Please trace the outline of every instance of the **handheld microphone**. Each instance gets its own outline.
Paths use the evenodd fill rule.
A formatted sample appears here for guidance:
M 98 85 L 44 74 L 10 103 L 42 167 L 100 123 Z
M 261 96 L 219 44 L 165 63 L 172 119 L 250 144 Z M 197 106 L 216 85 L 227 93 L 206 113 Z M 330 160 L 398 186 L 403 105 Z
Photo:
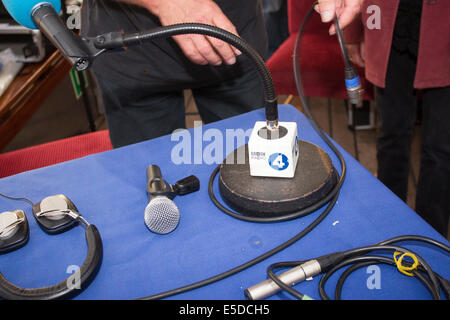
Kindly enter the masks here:
M 61 1 L 59 0 L 3 0 L 2 1 L 6 9 L 13 18 L 20 24 L 28 28 L 33 29 L 38 29 L 38 27 L 35 23 L 32 16 L 34 9 L 45 4 L 52 7 L 57 12 L 61 12 Z
M 166 234 L 172 232 L 178 225 L 180 217 L 179 209 L 173 201 L 172 189 L 168 183 L 163 178 L 159 167 L 155 165 L 152 165 L 147 168 L 147 191 L 149 195 L 149 203 L 146 208 L 144 217 L 147 227 L 153 232 L 160 234 Z
M 20 24 L 31 29 L 39 29 L 75 68 L 78 72 L 88 69 L 92 63 L 91 50 L 85 41 L 66 27 L 57 14 L 61 11 L 61 2 L 58 0 L 2 0 L 5 7 L 12 17 Z
M 147 190 L 149 197 L 149 202 L 145 210 L 144 219 L 146 224 L 150 231 L 159 234 L 167 234 L 175 230 L 179 223 L 180 217 L 179 209 L 172 199 L 177 195 L 184 195 L 199 190 L 200 186 L 199 181 L 194 175 L 177 182 L 174 186 L 169 184 L 163 179 L 160 168 L 156 165 L 152 165 L 147 168 Z
M 60 0 L 1 0 L 12 17 L 20 24 L 32 29 L 39 29 L 56 47 L 74 67 L 78 71 L 83 71 L 91 67 L 97 57 L 106 52 L 113 51 L 120 51 L 132 45 L 140 45 L 146 41 L 186 34 L 198 34 L 213 37 L 229 43 L 241 51 L 250 58 L 263 84 L 264 102 L 266 114 L 266 127 L 271 130 L 278 130 L 278 103 L 272 79 L 264 61 L 255 49 L 250 46 L 245 40 L 225 30 L 210 25 L 194 23 L 185 23 L 162 27 L 158 27 L 147 31 L 141 31 L 133 33 L 124 33 L 120 31 L 107 33 L 93 37 L 80 37 L 68 29 L 64 23 L 59 19 L 58 14 L 61 10 Z

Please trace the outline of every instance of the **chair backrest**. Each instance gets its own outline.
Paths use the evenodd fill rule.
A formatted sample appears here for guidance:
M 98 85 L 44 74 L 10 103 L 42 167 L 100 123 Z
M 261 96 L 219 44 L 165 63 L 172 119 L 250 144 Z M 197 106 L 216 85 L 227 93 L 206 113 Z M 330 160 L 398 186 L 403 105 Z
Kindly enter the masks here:
M 290 34 L 296 33 L 299 29 L 302 22 L 307 12 L 311 7 L 316 0 L 288 0 L 288 16 L 289 30 Z M 306 27 L 305 31 L 309 32 L 318 33 L 322 33 L 328 34 L 329 24 L 322 23 L 320 17 L 318 13 L 314 12 L 311 18 Z
M 109 137 L 109 131 L 103 130 L 47 143 L 1 154 L 0 155 L 0 178 L 35 169 L 83 157 L 88 155 L 113 149 Z

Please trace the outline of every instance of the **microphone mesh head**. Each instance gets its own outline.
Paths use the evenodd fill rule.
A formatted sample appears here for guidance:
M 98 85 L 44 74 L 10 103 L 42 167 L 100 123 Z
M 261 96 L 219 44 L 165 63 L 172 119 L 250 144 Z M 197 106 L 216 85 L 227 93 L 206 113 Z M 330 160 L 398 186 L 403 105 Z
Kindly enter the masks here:
M 156 197 L 151 200 L 147 206 L 145 210 L 145 222 L 148 228 L 153 232 L 160 234 L 166 234 L 172 232 L 177 226 L 179 222 L 180 216 L 179 209 L 173 201 L 166 197 Z

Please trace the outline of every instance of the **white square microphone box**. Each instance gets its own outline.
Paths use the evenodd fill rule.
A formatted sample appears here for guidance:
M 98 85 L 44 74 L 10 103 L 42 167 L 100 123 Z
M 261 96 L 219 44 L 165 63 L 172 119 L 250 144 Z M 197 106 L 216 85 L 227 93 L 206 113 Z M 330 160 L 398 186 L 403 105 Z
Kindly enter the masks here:
M 297 134 L 297 122 L 280 122 L 278 130 L 272 131 L 267 129 L 266 122 L 258 121 L 255 125 L 248 144 L 249 152 L 249 163 L 251 176 L 289 178 L 293 178 L 295 173 L 299 154 L 299 148 Z

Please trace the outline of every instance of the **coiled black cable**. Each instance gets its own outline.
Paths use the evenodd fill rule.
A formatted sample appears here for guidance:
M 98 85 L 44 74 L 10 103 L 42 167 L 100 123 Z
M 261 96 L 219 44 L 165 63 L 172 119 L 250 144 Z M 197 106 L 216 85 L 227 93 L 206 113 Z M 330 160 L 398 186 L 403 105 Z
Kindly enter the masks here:
M 431 292 L 434 299 L 440 299 L 439 287 L 442 287 L 447 295 L 447 300 L 449 293 L 446 280 L 432 270 L 430 266 L 426 263 L 422 263 L 419 259 L 425 260 L 416 255 L 421 264 L 417 271 L 414 270 L 413 273 L 421 282 L 425 284 L 429 291 Z M 335 299 L 340 299 L 343 285 L 346 278 L 355 270 L 368 265 L 378 262 L 392 265 L 396 265 L 394 259 L 377 256 L 373 259 L 370 257 L 362 257 L 358 256 L 346 260 L 346 265 L 355 263 L 342 274 L 337 284 L 335 292 Z M 379 250 L 380 247 L 400 242 L 413 241 L 427 243 L 448 253 L 450 252 L 450 247 L 436 240 L 427 237 L 416 235 L 404 235 L 380 242 L 374 246 L 375 250 Z M 326 273 L 327 277 L 322 278 L 319 284 L 321 295 L 322 298 L 327 299 L 328 298 L 325 292 L 324 287 L 327 280 L 337 269 L 333 268 Z M 369 247 L 354 250 L 350 250 L 345 253 L 350 256 L 359 255 L 365 251 L 372 251 Z M 424 277 L 422 274 L 428 275 L 428 278 Z
M 325 219 L 333 208 L 337 201 L 339 196 L 341 187 L 345 180 L 347 170 L 345 161 L 342 155 L 339 151 L 323 132 L 313 117 L 303 92 L 301 81 L 296 81 L 299 90 L 299 94 L 310 121 L 313 127 L 326 143 L 333 151 L 339 160 L 341 167 L 341 173 L 338 182 L 334 188 L 325 199 L 300 211 L 281 218 L 265 218 L 247 217 L 226 208 L 214 197 L 213 184 L 215 178 L 220 170 L 220 166 L 216 167 L 210 177 L 208 189 L 210 197 L 215 205 L 223 212 L 235 218 L 250 222 L 279 222 L 301 217 L 316 211 L 328 203 L 327 207 L 324 210 L 312 223 L 296 235 L 290 239 L 269 251 L 241 265 L 217 275 L 195 283 L 165 292 L 142 298 L 141 299 L 146 300 L 161 299 L 192 290 L 199 288 L 224 279 L 238 273 L 263 261 L 285 249 L 297 242 L 310 232 Z M 242 46 L 241 41 L 234 41 L 236 36 L 229 34 L 230 37 L 218 38 L 225 41 L 232 39 L 231 45 L 239 44 L 236 48 L 244 52 L 247 50 L 246 46 Z M 302 24 L 299 34 L 299 38 L 301 38 L 305 26 L 314 11 L 312 7 L 308 12 Z M 132 39 L 126 40 L 130 43 L 137 43 L 139 36 L 137 33 Z M 294 68 L 297 68 L 297 49 L 294 53 Z M 176 29 L 177 34 L 182 34 L 183 28 L 180 24 Z M 189 28 L 189 30 L 196 31 L 203 30 L 203 28 Z M 174 30 L 168 34 L 175 35 Z M 295 48 L 299 48 L 299 43 L 297 43 Z M 263 69 L 267 70 L 264 64 Z M 259 56 L 258 61 L 262 60 Z M 221 32 L 227 35 L 227 32 Z M 209 32 L 210 28 L 206 28 Z M 346 47 L 342 47 L 344 51 Z
M 380 250 L 396 250 L 404 252 L 411 252 L 410 250 L 401 247 L 388 245 L 398 242 L 411 240 L 429 243 L 442 249 L 449 253 L 449 247 L 435 240 L 425 237 L 412 235 L 398 237 L 381 242 L 374 246 L 355 249 L 344 252 L 349 257 L 325 273 L 321 279 L 319 285 L 319 293 L 323 299 L 329 299 L 324 289 L 325 283 L 334 272 L 347 265 L 354 264 L 342 274 L 337 284 L 335 292 L 335 299 L 340 299 L 342 288 L 346 278 L 354 271 L 359 268 L 376 263 L 382 263 L 395 265 L 394 259 L 381 256 L 360 256 L 363 254 L 371 251 Z M 424 259 L 416 255 L 421 264 L 418 271 L 413 271 L 414 275 L 426 286 L 431 293 L 434 299 L 440 299 L 439 287 L 443 288 L 447 295 L 449 294 L 449 286 L 448 281 L 444 279 L 439 275 L 434 273 L 431 268 Z M 313 6 L 306 14 L 299 30 L 294 49 L 294 74 L 298 93 L 303 105 L 305 106 L 304 111 L 310 119 L 314 119 L 309 107 L 308 102 L 304 94 L 300 70 L 300 61 L 301 39 L 306 24 L 314 11 Z M 279 280 L 274 271 L 281 268 L 293 268 L 307 262 L 305 261 L 287 261 L 273 264 L 267 268 L 267 275 L 272 280 L 283 290 L 300 300 L 304 298 L 304 294 L 301 293 Z M 351 66 L 345 46 L 341 29 L 340 29 L 337 17 L 335 17 L 335 23 L 337 32 L 337 36 L 343 56 L 346 67 Z M 312 120 L 312 125 L 326 143 L 334 150 L 328 138 L 318 126 L 316 121 Z M 424 276 L 425 273 L 428 277 Z
M 393 258 L 379 255 L 365 255 L 374 251 L 389 251 L 413 254 L 417 259 L 420 264 L 417 270 L 412 270 L 412 272 L 417 279 L 424 284 L 431 294 L 433 299 L 438 300 L 443 299 L 440 295 L 440 289 L 442 288 L 448 298 L 450 292 L 449 287 L 449 282 L 438 274 L 434 272 L 425 259 L 409 249 L 394 244 L 400 242 L 411 241 L 429 244 L 450 254 L 450 247 L 436 240 L 427 237 L 415 235 L 406 235 L 389 239 L 378 243 L 372 246 L 368 246 L 352 249 L 344 252 L 336 253 L 335 263 L 322 272 L 322 276 L 319 282 L 319 293 L 322 299 L 328 300 L 330 299 L 325 290 L 326 283 L 331 276 L 339 270 L 349 265 L 352 265 L 342 273 L 336 285 L 334 298 L 337 300 L 341 299 L 341 294 L 344 283 L 348 276 L 356 270 L 366 266 L 380 263 L 390 265 L 397 266 L 397 262 Z M 272 279 L 279 287 L 298 299 L 302 299 L 304 295 L 296 290 L 285 284 L 278 279 L 274 272 L 275 269 L 286 268 L 292 268 L 304 263 L 306 261 L 295 261 L 293 262 L 279 262 L 268 267 L 267 271 L 268 277 Z M 402 265 L 408 267 L 412 265 L 410 262 L 403 261 Z
M 98 49 L 114 49 L 139 44 L 159 38 L 165 38 L 185 34 L 199 34 L 217 38 L 232 45 L 248 56 L 253 63 L 261 79 L 263 86 L 266 115 L 266 120 L 271 121 L 278 121 L 278 103 L 271 75 L 266 66 L 264 61 L 256 51 L 244 40 L 226 31 L 213 26 L 201 24 L 189 23 L 157 28 L 147 31 L 135 33 L 125 34 L 121 32 L 114 32 L 99 36 L 95 39 L 95 47 Z M 341 164 L 341 174 L 338 183 L 325 199 L 311 206 L 289 216 L 280 221 L 297 218 L 313 212 L 319 209 L 327 203 L 329 203 L 323 212 L 307 227 L 292 238 L 273 249 L 260 256 L 232 269 L 207 279 L 176 289 L 150 296 L 142 298 L 143 300 L 152 299 L 161 299 L 195 289 L 210 284 L 228 277 L 244 270 L 266 259 L 290 246 L 302 238 L 324 220 L 334 206 L 338 198 L 340 189 L 345 179 L 346 173 L 346 164 L 341 154 L 327 138 L 325 141 L 336 154 Z M 220 167 L 217 167 L 213 172 L 210 179 L 210 188 L 213 201 L 220 209 L 220 204 L 215 198 L 212 192 L 212 183 Z M 310 117 L 313 126 L 323 138 L 324 136 L 314 119 Z M 229 211 L 227 213 L 241 220 L 245 220 L 240 214 Z M 277 222 L 274 220 L 268 219 L 264 220 L 256 219 L 250 219 L 251 222 Z M 307 109 L 307 103 L 304 104 Z

